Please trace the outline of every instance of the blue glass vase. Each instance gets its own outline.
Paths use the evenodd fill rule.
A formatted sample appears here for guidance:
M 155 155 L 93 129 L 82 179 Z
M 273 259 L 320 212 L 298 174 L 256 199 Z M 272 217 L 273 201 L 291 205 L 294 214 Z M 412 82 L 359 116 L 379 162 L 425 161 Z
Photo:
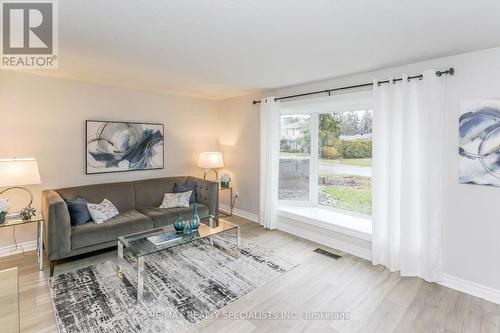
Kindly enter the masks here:
M 174 223 L 174 229 L 175 229 L 177 233 L 182 233 L 184 230 L 186 226 L 185 222 L 183 218 L 182 214 L 179 214 L 179 215 L 175 222 Z
M 193 209 L 192 218 L 191 216 L 190 223 L 190 228 L 193 232 L 194 231 L 198 230 L 199 227 L 201 222 L 198 213 L 197 205 L 195 202 Z

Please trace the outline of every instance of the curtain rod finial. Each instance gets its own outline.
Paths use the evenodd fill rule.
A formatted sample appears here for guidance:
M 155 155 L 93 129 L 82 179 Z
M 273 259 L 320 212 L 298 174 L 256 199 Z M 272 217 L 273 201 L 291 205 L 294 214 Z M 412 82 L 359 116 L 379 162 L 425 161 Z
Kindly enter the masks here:
M 449 68 L 448 70 L 444 71 L 436 71 L 436 76 L 440 77 L 444 74 L 448 74 L 452 76 L 454 75 L 455 71 L 453 67 Z

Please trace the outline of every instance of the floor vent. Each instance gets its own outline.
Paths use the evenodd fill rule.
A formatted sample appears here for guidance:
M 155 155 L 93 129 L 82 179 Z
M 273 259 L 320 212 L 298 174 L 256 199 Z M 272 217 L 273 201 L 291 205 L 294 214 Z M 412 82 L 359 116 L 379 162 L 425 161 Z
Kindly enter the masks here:
M 318 248 L 313 251 L 314 252 L 315 252 L 332 258 L 336 260 L 338 260 L 342 258 L 342 256 L 338 255 L 328 251 Z

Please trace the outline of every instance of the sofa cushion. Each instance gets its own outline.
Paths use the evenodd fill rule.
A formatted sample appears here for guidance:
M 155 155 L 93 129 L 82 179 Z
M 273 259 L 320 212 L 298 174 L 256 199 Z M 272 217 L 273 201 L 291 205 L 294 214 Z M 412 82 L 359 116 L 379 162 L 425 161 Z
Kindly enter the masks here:
M 77 197 L 81 197 L 85 199 L 90 203 L 99 203 L 106 199 L 107 199 L 113 203 L 120 213 L 135 209 L 135 199 L 133 185 L 129 182 L 123 182 L 121 183 L 115 183 L 99 184 L 66 188 L 56 190 L 62 198 L 67 198 L 74 199 Z
M 186 177 L 170 177 L 168 178 L 161 178 L 142 180 L 133 182 L 134 191 L 135 191 L 136 208 L 153 207 L 159 207 L 161 204 L 165 193 L 173 193 L 173 187 L 176 182 L 183 184 L 185 183 Z
M 186 220 L 190 219 L 193 209 L 193 205 L 190 205 L 190 208 L 173 208 L 165 209 L 153 207 L 143 208 L 138 209 L 140 212 L 149 217 L 153 220 L 155 228 L 173 224 L 178 217 L 179 213 L 183 213 L 183 218 Z M 197 204 L 198 208 L 198 214 L 200 218 L 206 218 L 209 214 L 209 210 L 207 206 L 201 204 Z
M 77 226 L 72 226 L 71 243 L 71 248 L 75 249 L 110 241 L 117 240 L 118 237 L 146 230 L 153 228 L 153 222 L 150 218 L 136 210 L 131 210 L 114 217 L 102 224 L 97 224 L 92 222 Z
M 191 194 L 189 203 L 192 204 L 196 202 L 196 182 L 194 181 L 192 182 L 184 184 L 186 185 L 181 185 L 177 183 L 174 184 L 173 189 L 173 193 L 182 193 L 186 192 L 191 191 Z
M 75 226 L 87 223 L 91 221 L 92 219 L 87 206 L 88 202 L 87 200 L 83 198 L 78 197 L 75 199 L 63 198 L 67 206 L 70 218 L 71 226 Z
M 104 199 L 101 203 L 97 204 L 92 203 L 88 203 L 87 206 L 90 215 L 95 223 L 100 224 L 105 222 L 118 215 L 120 215 L 118 211 L 111 201 Z

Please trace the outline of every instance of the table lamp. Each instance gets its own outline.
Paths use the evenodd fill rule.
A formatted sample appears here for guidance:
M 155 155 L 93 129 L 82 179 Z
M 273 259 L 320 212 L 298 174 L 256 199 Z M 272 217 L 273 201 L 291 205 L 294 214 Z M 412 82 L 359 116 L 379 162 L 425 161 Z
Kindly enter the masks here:
M 202 152 L 199 156 L 198 163 L 198 167 L 205 169 L 204 178 L 205 180 L 208 172 L 213 171 L 216 177 L 217 182 L 219 178 L 217 169 L 223 168 L 224 166 L 223 158 L 223 154 L 219 152 Z
M 26 191 L 29 195 L 30 200 L 28 205 L 20 211 L 8 215 L 11 217 L 16 217 L 20 216 L 24 219 L 28 219 L 35 215 L 35 209 L 31 207 L 33 200 L 33 195 L 31 191 L 21 185 L 41 184 L 37 161 L 33 158 L 14 158 L 12 159 L 0 159 L 0 187 L 6 187 L 4 190 L 0 191 L 0 195 L 10 190 L 19 189 Z

